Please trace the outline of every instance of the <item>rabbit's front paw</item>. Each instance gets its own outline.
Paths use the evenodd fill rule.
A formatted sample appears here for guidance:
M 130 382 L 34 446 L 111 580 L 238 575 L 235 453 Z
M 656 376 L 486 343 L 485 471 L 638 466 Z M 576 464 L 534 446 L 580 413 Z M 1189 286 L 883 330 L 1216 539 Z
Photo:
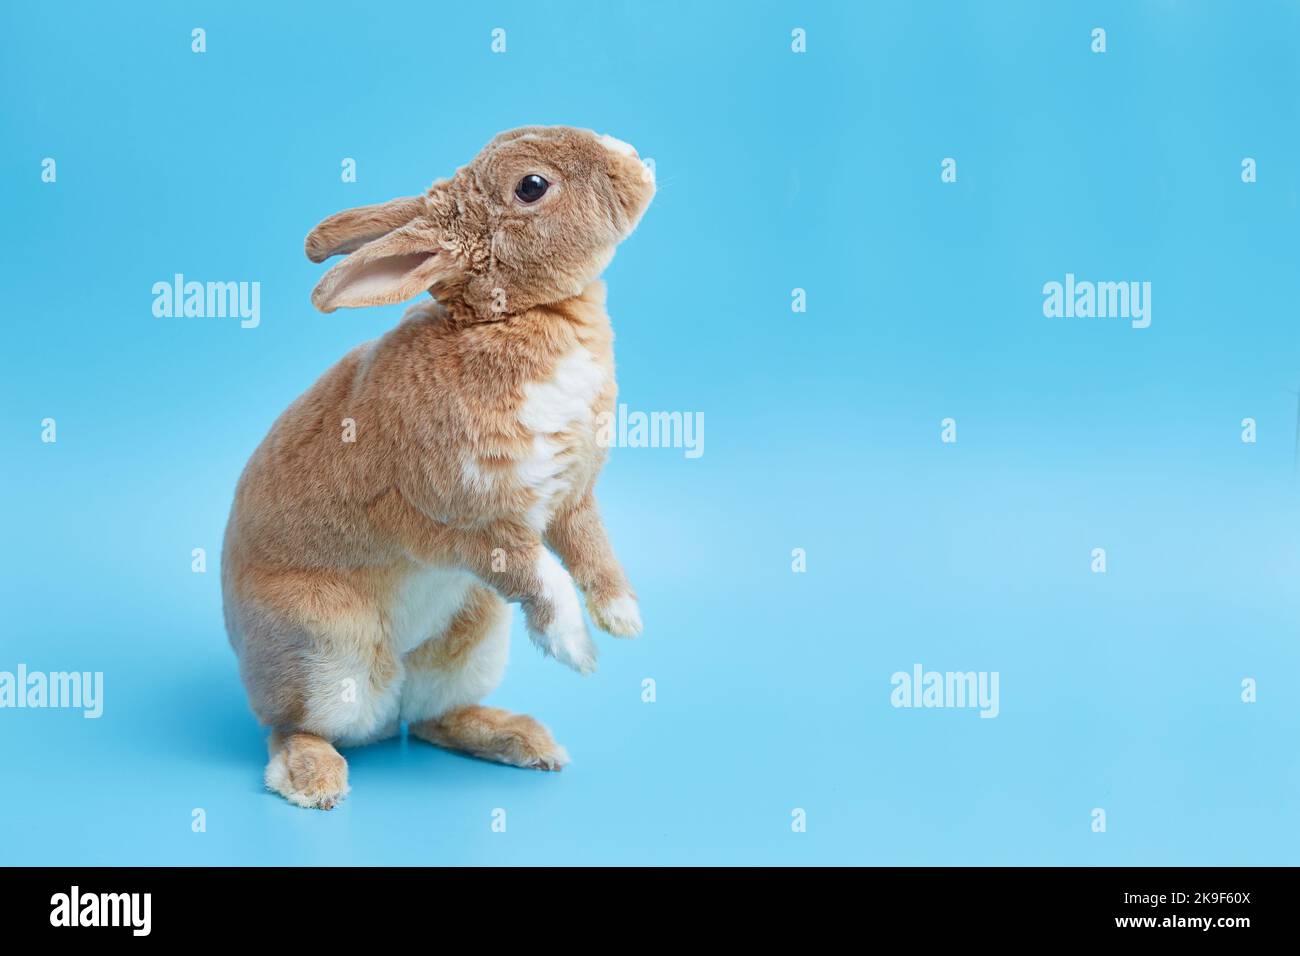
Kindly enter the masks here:
M 589 601 L 588 608 L 594 621 L 604 631 L 616 637 L 635 637 L 642 632 L 642 624 L 637 600 L 632 594 L 623 594 L 599 603 Z
M 530 635 L 535 644 L 546 653 L 585 676 L 595 671 L 597 651 L 584 622 L 575 595 L 571 614 L 567 608 L 563 614 L 557 609 L 556 615 L 545 628 L 539 629 L 530 628 Z
M 530 638 L 545 653 L 584 675 L 595 672 L 597 651 L 584 622 L 579 599 L 570 576 L 548 552 L 544 552 L 538 564 L 538 571 L 543 584 L 542 600 L 527 614 Z

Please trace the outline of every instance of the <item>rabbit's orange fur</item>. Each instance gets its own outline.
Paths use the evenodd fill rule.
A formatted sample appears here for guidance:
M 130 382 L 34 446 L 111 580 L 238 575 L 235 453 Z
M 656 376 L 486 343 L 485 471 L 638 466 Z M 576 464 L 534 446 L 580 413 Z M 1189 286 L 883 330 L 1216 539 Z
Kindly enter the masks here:
M 651 200 L 654 180 L 630 148 L 583 130 L 531 127 L 498 136 L 473 163 L 422 196 L 344 212 L 324 221 L 307 239 L 312 259 L 353 252 L 323 278 L 312 298 L 323 309 L 399 301 L 429 289 L 438 299 L 411 308 L 397 328 L 345 356 L 283 414 L 251 458 L 239 483 L 226 535 L 222 572 L 227 625 L 254 711 L 273 730 L 267 784 L 297 804 L 329 808 L 347 793 L 346 765 L 332 744 L 359 744 L 394 734 L 405 719 L 415 735 L 442 746 L 521 766 L 558 769 L 568 757 L 537 721 L 477 705 L 503 675 L 508 639 L 507 601 L 522 604 L 531 639 L 545 652 L 586 674 L 596 659 L 573 586 L 583 590 L 594 621 L 613 634 L 629 636 L 641 630 L 635 597 L 608 541 L 592 491 L 606 452 L 596 440 L 597 417 L 614 409 L 616 389 L 610 324 L 598 275 Z M 551 189 L 533 206 L 513 198 L 514 184 L 529 173 L 545 176 Z

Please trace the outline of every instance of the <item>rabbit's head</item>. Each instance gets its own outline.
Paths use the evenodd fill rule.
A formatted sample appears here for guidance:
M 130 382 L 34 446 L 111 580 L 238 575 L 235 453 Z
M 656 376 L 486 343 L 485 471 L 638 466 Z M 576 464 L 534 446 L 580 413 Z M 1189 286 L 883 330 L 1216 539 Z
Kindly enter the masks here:
M 435 182 L 425 194 L 341 212 L 322 221 L 306 239 L 306 254 L 316 263 L 341 252 L 351 254 L 328 271 L 313 291 L 312 302 L 322 311 L 405 301 L 429 290 L 443 303 L 463 305 L 479 318 L 493 318 L 575 296 L 605 269 L 618 243 L 632 231 L 655 193 L 654 175 L 632 147 L 614 138 L 571 127 L 523 127 L 496 136 L 470 164 L 458 170 L 452 178 Z

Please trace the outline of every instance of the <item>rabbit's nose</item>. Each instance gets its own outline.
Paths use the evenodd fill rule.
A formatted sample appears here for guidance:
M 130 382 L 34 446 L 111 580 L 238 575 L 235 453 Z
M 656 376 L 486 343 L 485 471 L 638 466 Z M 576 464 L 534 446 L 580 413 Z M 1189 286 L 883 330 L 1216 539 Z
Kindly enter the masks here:
M 637 150 L 629 144 L 623 141 L 608 135 L 601 135 L 600 140 L 601 144 L 611 151 L 634 158 L 638 158 Z

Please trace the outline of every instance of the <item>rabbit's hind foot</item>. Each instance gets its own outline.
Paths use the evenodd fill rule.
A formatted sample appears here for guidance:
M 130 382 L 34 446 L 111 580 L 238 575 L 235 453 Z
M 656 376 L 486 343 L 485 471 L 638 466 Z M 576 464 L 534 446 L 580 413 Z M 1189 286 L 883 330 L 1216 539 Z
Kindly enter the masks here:
M 473 705 L 455 709 L 438 717 L 410 725 L 411 734 L 434 745 L 466 753 L 484 759 L 520 767 L 552 771 L 559 771 L 570 759 L 565 749 L 556 743 L 547 728 L 530 716 L 512 713 L 500 709 Z
M 305 733 L 283 734 L 273 731 L 269 743 L 271 758 L 264 773 L 267 788 L 280 794 L 297 806 L 330 810 L 345 798 L 349 791 L 346 761 L 330 742 L 316 735 Z

